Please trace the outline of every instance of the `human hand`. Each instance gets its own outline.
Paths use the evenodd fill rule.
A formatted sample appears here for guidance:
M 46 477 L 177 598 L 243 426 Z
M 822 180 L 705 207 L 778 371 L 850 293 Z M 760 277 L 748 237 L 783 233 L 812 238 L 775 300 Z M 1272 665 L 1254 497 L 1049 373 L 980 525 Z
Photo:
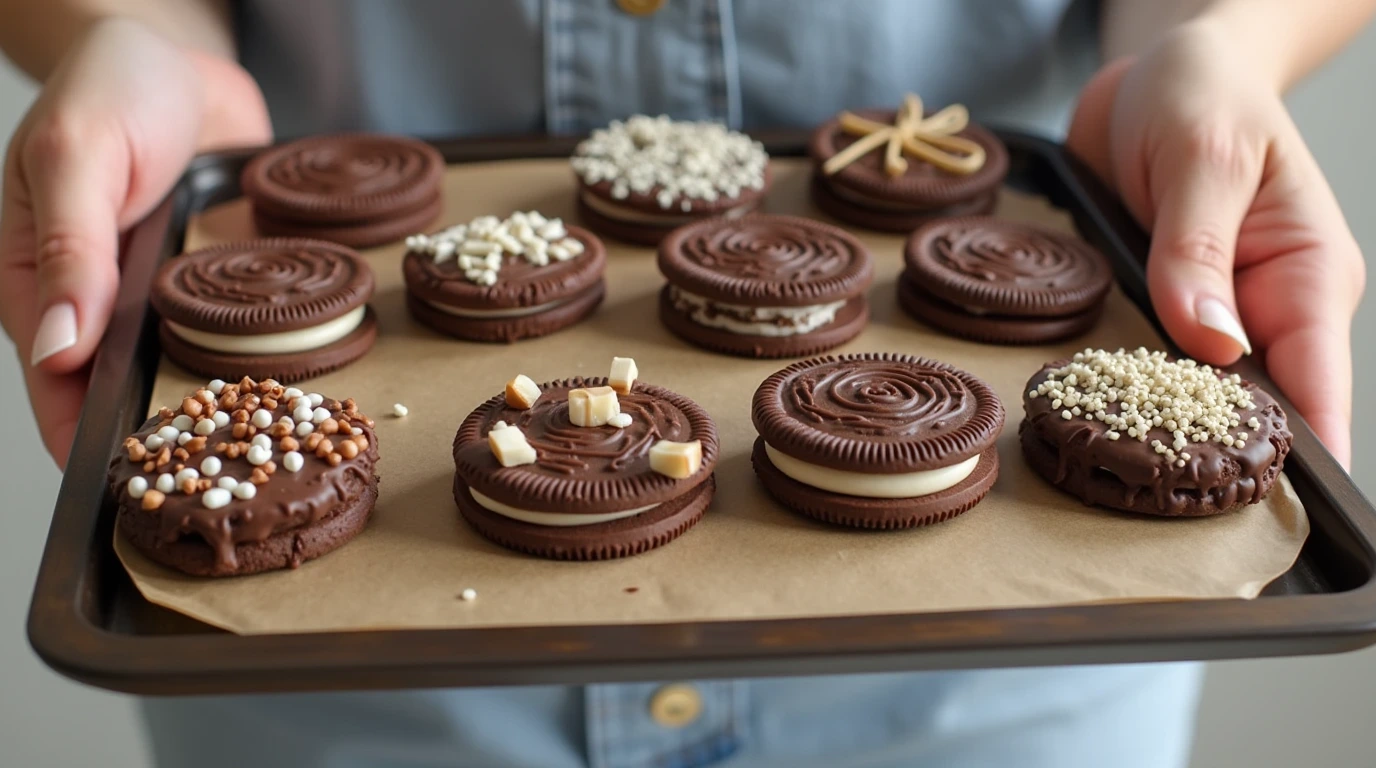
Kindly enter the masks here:
M 1067 140 L 1068 147 L 1116 189 L 1133 215 L 1153 233 L 1146 273 L 1152 302 L 1166 330 L 1187 355 L 1217 365 L 1231 364 L 1255 345 L 1270 375 L 1344 467 L 1349 465 L 1352 379 L 1350 325 L 1364 288 L 1365 272 L 1361 254 L 1333 194 L 1285 108 L 1277 85 L 1268 82 L 1230 45 L 1226 30 L 1198 21 L 1182 26 L 1141 57 L 1109 63 L 1083 90 Z
M 208 147 L 265 143 L 271 139 L 266 110 L 255 84 L 231 62 L 180 48 L 135 22 L 115 20 L 99 23 L 67 54 L 14 134 L 5 158 L 3 201 L 0 205 L 0 322 L 18 349 L 32 405 L 45 445 L 59 465 L 64 466 L 88 384 L 88 365 L 110 318 L 119 282 L 118 249 L 120 234 L 146 214 L 168 193 L 195 152 Z M 208 88 L 232 91 L 242 110 L 211 110 Z

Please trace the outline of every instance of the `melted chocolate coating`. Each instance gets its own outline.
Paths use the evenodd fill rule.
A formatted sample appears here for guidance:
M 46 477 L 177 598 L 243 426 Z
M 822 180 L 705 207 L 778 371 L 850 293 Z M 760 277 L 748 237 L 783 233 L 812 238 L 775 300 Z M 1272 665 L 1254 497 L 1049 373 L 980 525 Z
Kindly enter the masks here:
M 941 362 L 897 354 L 865 354 L 817 358 L 792 365 L 768 377 L 753 396 L 752 417 L 758 433 L 775 449 L 803 461 L 849 471 L 882 474 L 928 470 L 953 465 L 979 454 L 995 440 L 1004 422 L 1004 407 L 989 385 L 972 375 Z
M 343 459 L 336 467 L 302 446 L 303 469 L 292 473 L 283 466 L 283 454 L 277 438 L 273 438 L 272 459 L 277 465 L 268 482 L 258 485 L 255 497 L 246 501 L 236 498 L 218 510 L 204 507 L 200 491 L 187 495 L 179 489 L 169 493 L 160 508 L 146 511 L 127 492 L 128 481 L 135 476 L 145 477 L 151 490 L 159 473 L 176 473 L 172 468 L 177 462 L 198 470 L 202 461 L 210 455 L 221 457 L 222 471 L 209 479 L 212 483 L 225 476 L 247 483 L 255 467 L 242 455 L 234 460 L 213 449 L 220 442 L 241 442 L 232 435 L 233 421 L 207 435 L 204 448 L 184 460 L 176 459 L 150 473 L 143 471 L 143 461 L 132 461 L 122 449 L 111 460 L 108 476 L 111 489 L 124 514 L 156 517 L 160 530 L 160 540 L 170 544 L 186 537 L 199 537 L 214 551 L 217 570 L 234 571 L 237 564 L 236 544 L 263 541 L 277 533 L 308 526 L 334 514 L 351 500 L 347 488 L 351 482 L 375 486 L 378 443 L 375 431 L 360 413 L 350 419 L 350 425 L 360 428 L 369 445 L 353 459 Z M 132 436 L 140 442 L 172 422 L 171 417 L 153 416 Z M 322 404 L 335 419 L 344 411 L 340 401 L 325 399 Z M 280 401 L 273 411 L 273 421 L 291 413 L 290 403 Z M 338 443 L 344 438 L 334 434 L 331 441 Z
M 1092 503 L 1132 511 L 1169 516 L 1193 516 L 1218 513 L 1261 501 L 1278 477 L 1293 440 L 1284 412 L 1271 396 L 1250 382 L 1242 383 L 1252 396 L 1253 408 L 1238 410 L 1241 431 L 1249 433 L 1244 449 L 1217 442 L 1190 443 L 1184 450 L 1192 455 L 1181 468 L 1155 452 L 1150 442 L 1157 439 L 1170 446 L 1174 435 L 1161 427 L 1151 429 L 1145 442 L 1124 435 L 1118 440 L 1107 439 L 1108 424 L 1079 417 L 1065 420 L 1047 397 L 1028 398 L 1026 394 L 1045 381 L 1049 372 L 1065 365 L 1065 360 L 1046 365 L 1024 387 L 1023 403 L 1026 417 L 1020 428 L 1024 450 L 1038 453 L 1028 463 L 1050 482 Z M 1251 429 L 1246 422 L 1256 416 L 1260 426 Z M 1112 403 L 1108 409 L 1116 413 L 1120 404 Z

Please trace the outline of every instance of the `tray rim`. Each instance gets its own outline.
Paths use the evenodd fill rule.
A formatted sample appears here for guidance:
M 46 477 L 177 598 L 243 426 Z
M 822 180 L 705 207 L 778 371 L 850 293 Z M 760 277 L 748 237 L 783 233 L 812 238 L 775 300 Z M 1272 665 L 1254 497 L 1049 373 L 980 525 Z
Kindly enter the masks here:
M 1345 591 L 1239 600 L 1166 601 L 792 619 L 766 619 L 638 624 L 377 630 L 241 636 L 228 633 L 137 635 L 114 631 L 87 619 L 102 611 L 88 582 L 110 526 L 104 478 L 108 458 L 131 422 L 142 421 L 159 352 L 146 293 L 155 265 L 179 251 L 188 215 L 237 194 L 237 168 L 253 151 L 211 153 L 195 159 L 168 197 L 128 234 L 121 256 L 122 281 L 111 324 L 92 366 L 93 388 L 123 382 L 117 397 L 88 397 L 55 508 L 28 615 L 28 641 L 47 665 L 70 678 L 110 690 L 154 694 L 606 682 L 674 677 L 696 678 L 1221 658 L 1342 652 L 1376 644 L 1376 511 L 1303 421 L 1294 417 L 1295 444 L 1286 468 L 1298 492 L 1333 509 L 1335 517 L 1310 518 L 1364 566 L 1363 583 Z M 1084 235 L 1111 254 L 1120 287 L 1160 330 L 1146 294 L 1144 266 L 1148 237 L 1092 173 L 1055 142 L 1015 131 L 998 131 L 1017 157 L 1032 157 L 1051 201 L 1071 211 Z M 475 138 L 433 140 L 450 163 L 566 156 L 578 137 Z M 755 132 L 775 156 L 802 155 L 806 131 Z M 1232 370 L 1269 386 L 1270 380 L 1257 361 L 1246 358 Z M 1290 402 L 1276 392 L 1283 407 L 1295 414 Z

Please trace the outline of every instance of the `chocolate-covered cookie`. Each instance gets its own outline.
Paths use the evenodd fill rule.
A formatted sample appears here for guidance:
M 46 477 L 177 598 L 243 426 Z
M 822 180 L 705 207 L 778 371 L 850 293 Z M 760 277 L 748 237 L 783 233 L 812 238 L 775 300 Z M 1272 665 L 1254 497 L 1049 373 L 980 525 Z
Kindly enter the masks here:
M 591 232 L 533 212 L 518 212 L 503 221 L 490 215 L 432 234 L 409 237 L 403 267 L 410 313 L 426 325 L 461 339 L 484 342 L 509 342 L 545 335 L 573 324 L 592 314 L 604 297 L 605 247 Z
M 604 236 L 636 244 L 655 246 L 672 228 L 713 216 L 737 217 L 757 208 L 769 185 L 768 157 L 760 143 L 717 123 L 673 121 L 668 118 L 637 115 L 597 130 L 577 147 L 571 162 L 578 180 L 578 208 L 581 221 Z
M 990 217 L 967 217 L 930 222 L 912 234 L 904 250 L 905 267 L 898 284 L 899 304 L 912 316 L 947 333 L 987 343 L 1018 344 L 1042 343 L 1077 336 L 1091 329 L 1097 322 L 1113 279 L 1112 267 L 1101 253 L 1075 236 Z
M 149 299 L 161 316 L 160 335 L 164 352 L 173 360 L 194 373 L 231 379 L 247 376 L 293 381 L 315 376 L 350 363 L 369 351 L 376 337 L 376 317 L 366 303 L 375 289 L 372 270 L 353 250 L 332 243 L 302 239 L 267 239 L 232 243 L 183 254 L 164 263 L 155 276 Z
M 352 400 L 337 401 L 265 380 L 243 379 L 232 384 L 217 380 L 187 396 L 177 408 L 164 408 L 128 438 L 109 465 L 109 484 L 118 506 L 117 529 L 132 545 L 151 560 L 195 576 L 234 576 L 297 566 L 346 544 L 364 528 L 376 501 L 378 446 L 372 420 L 358 411 Z
M 1191 360 L 1170 360 L 1164 352 L 1088 350 L 1070 359 L 1049 363 L 1029 380 L 1023 399 L 1026 416 L 1018 430 L 1024 455 L 1030 467 L 1052 484 L 1090 504 L 1146 514 L 1169 516 L 1202 516 L 1222 513 L 1261 501 L 1278 478 L 1292 442 L 1286 415 L 1274 399 L 1254 384 Z
M 515 384 L 473 411 L 460 426 L 453 447 L 456 470 L 454 493 L 461 515 L 481 534 L 508 548 L 548 558 L 572 560 L 596 560 L 633 555 L 669 542 L 700 521 L 714 493 L 713 471 L 719 452 L 717 433 L 710 417 L 692 400 L 661 387 L 632 381 L 618 393 L 605 378 L 580 378 L 520 387 Z M 533 400 L 520 393 L 534 391 Z
M 689 342 L 717 352 L 760 358 L 794 357 L 815 354 L 847 342 L 862 331 L 870 315 L 865 293 L 873 278 L 872 258 L 862 242 L 839 228 L 800 217 L 752 214 L 736 219 L 713 219 L 679 228 L 665 238 L 659 248 L 658 265 L 668 282 L 660 296 L 660 318 L 669 330 Z
M 884 231 L 907 232 L 934 218 L 990 213 L 996 204 L 998 190 L 1008 171 L 1008 153 L 1001 141 L 988 130 L 969 122 L 964 106 L 952 105 L 933 114 L 924 114 L 920 100 L 910 94 L 900 110 L 868 110 L 844 113 L 818 127 L 810 140 L 809 153 L 815 164 L 812 188 L 814 202 L 827 214 L 858 226 Z
M 941 362 L 898 354 L 865 354 L 817 358 L 792 365 L 768 377 L 754 393 L 751 418 L 759 434 L 752 456 L 753 468 L 767 490 L 785 506 L 809 516 L 840 525 L 878 529 L 908 528 L 946 520 L 968 511 L 988 493 L 998 474 L 999 458 L 994 444 L 1006 418 L 1002 404 L 990 387 L 977 377 Z
M 442 156 L 427 143 L 405 137 L 375 134 L 343 134 L 310 137 L 265 150 L 247 164 L 240 179 L 243 192 L 251 200 L 255 223 L 262 234 L 300 236 L 323 239 L 360 249 L 390 242 L 427 227 L 442 211 L 441 185 L 444 163 Z

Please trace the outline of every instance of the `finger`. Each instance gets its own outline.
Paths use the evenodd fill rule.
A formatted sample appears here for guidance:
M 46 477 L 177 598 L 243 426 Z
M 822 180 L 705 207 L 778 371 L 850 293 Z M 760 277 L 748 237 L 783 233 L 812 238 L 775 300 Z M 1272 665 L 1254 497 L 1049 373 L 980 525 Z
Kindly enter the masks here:
M 1113 184 L 1114 178 L 1110 137 L 1110 125 L 1114 102 L 1120 83 L 1133 62 L 1134 58 L 1121 58 L 1107 64 L 1100 69 L 1081 91 L 1065 141 L 1066 147 L 1090 168 L 1104 183 Z
M 20 172 L 30 193 L 38 318 L 30 343 L 29 362 L 52 374 L 72 373 L 89 361 L 105 329 L 112 310 L 118 283 L 118 213 L 129 179 L 127 156 L 115 141 L 103 140 L 99 135 L 73 127 L 73 120 L 37 124 L 21 149 Z
M 1152 303 L 1168 333 L 1188 355 L 1214 364 L 1231 364 L 1242 354 L 1251 354 L 1251 345 L 1239 319 L 1233 291 L 1234 256 L 1241 223 L 1255 197 L 1259 185 L 1265 147 L 1243 147 L 1230 130 L 1202 128 L 1178 141 L 1163 145 L 1150 160 L 1150 196 L 1156 204 L 1147 274 Z
M 61 374 L 52 374 L 35 367 L 26 367 L 25 377 L 37 425 L 47 450 L 61 469 L 65 469 L 75 434 L 89 380 L 89 368 L 85 367 L 73 373 Z
M 1352 399 L 1350 338 L 1347 328 L 1326 326 L 1309 326 L 1294 329 L 1275 340 L 1267 350 L 1266 360 L 1268 372 L 1275 383 L 1286 393 L 1301 415 L 1337 460 L 1346 468 L 1350 468 L 1351 454 L 1350 424 Z

